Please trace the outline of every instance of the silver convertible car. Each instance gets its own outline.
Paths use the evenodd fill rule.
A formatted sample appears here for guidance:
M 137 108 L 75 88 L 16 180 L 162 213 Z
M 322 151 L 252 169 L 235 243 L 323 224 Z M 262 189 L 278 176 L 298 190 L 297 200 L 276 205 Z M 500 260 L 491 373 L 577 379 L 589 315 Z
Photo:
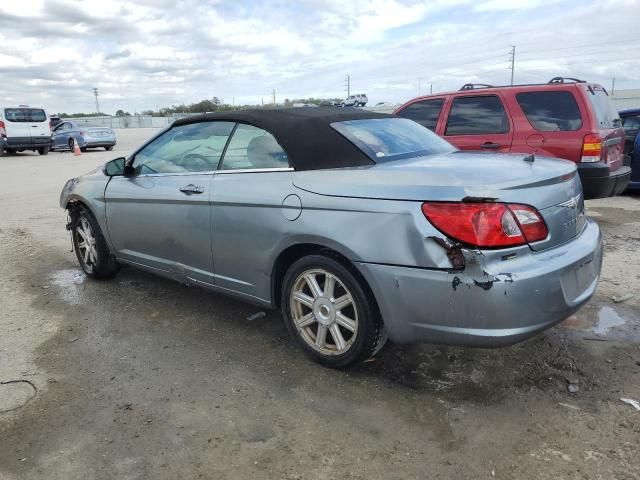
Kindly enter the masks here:
M 596 289 L 602 262 L 602 238 L 597 224 L 585 216 L 580 181 L 572 162 L 534 156 L 460 152 L 421 125 L 404 118 L 361 111 L 321 107 L 208 114 L 177 121 L 127 157 L 114 159 L 101 168 L 66 182 L 59 202 L 69 213 L 69 228 L 79 263 L 89 277 L 104 278 L 114 275 L 123 263 L 186 283 L 229 294 L 266 308 L 280 309 L 291 335 L 309 356 L 328 366 L 343 367 L 374 356 L 388 338 L 397 343 L 425 342 L 490 347 L 519 342 L 567 318 L 587 301 Z

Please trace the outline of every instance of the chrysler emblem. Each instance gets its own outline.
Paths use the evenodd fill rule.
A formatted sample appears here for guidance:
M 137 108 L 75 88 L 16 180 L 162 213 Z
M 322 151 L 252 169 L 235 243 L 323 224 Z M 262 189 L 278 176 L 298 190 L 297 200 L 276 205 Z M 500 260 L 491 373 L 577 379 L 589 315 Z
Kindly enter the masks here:
M 573 209 L 577 209 L 579 206 L 580 199 L 581 195 L 579 194 L 578 194 L 567 201 L 559 204 L 559 206 Z

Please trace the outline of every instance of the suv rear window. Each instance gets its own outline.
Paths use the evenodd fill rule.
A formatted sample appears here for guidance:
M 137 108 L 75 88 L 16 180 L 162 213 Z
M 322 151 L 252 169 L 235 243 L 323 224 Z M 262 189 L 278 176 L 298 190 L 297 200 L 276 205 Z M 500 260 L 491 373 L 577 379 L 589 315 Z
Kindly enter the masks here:
M 29 122 L 42 122 L 46 121 L 46 114 L 43 109 L 23 108 L 5 108 L 4 113 L 5 119 L 10 122 L 22 123 Z
M 504 108 L 500 99 L 494 95 L 488 95 L 484 96 L 478 96 L 458 97 L 454 99 L 447 124 L 445 135 L 463 135 L 494 134 L 505 133 L 509 131 L 509 122 Z
M 601 128 L 616 128 L 621 126 L 621 120 L 608 95 L 601 86 L 591 86 L 587 91 L 587 97 L 593 108 L 598 126 Z
M 437 99 L 427 100 L 414 103 L 410 105 L 398 113 L 398 115 L 415 121 L 433 131 L 435 131 L 438 119 L 444 103 L 444 99 Z
M 539 131 L 574 131 L 579 130 L 582 126 L 582 117 L 577 103 L 574 97 L 570 92 L 562 91 L 538 91 L 536 92 L 528 92 L 518 93 L 516 96 L 517 101 L 532 126 Z

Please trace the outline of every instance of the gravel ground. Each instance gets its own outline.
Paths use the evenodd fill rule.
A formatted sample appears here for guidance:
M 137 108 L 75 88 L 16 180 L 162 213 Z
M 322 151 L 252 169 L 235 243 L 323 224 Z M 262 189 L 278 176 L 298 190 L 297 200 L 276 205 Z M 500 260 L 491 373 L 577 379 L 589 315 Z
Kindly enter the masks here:
M 375 360 L 347 371 L 331 371 L 310 362 L 292 345 L 278 313 L 250 323 L 245 319 L 256 307 L 126 268 L 113 281 L 90 281 L 80 273 L 64 229 L 65 215 L 56 202 L 63 182 L 133 148 L 154 131 L 142 129 L 121 131 L 115 152 L 91 151 L 79 156 L 54 152 L 45 157 L 25 153 L 0 159 L 0 479 L 162 479 L 191 478 L 339 479 L 486 478 L 519 479 L 640 479 L 640 413 L 620 398 L 640 399 L 640 196 L 628 196 L 587 202 L 589 213 L 601 224 L 606 240 L 603 276 L 596 296 L 585 308 L 562 324 L 520 345 L 493 350 L 431 346 L 387 346 Z M 633 295 L 619 304 L 611 298 Z

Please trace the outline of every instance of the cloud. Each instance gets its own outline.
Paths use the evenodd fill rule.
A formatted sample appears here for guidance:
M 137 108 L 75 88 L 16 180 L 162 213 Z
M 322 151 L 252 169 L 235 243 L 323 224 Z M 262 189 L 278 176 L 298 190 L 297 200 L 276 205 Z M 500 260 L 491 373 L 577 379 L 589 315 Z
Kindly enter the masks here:
M 418 93 L 419 82 L 423 93 L 432 85 L 434 92 L 455 89 L 467 82 L 502 84 L 509 82 L 508 51 L 516 44 L 516 81 L 541 82 L 558 75 L 577 76 L 608 85 L 615 75 L 617 88 L 640 88 L 640 38 L 632 33 L 636 28 L 640 0 L 610 0 L 606 8 L 594 0 L 582 2 L 578 10 L 570 0 L 479 1 L 475 0 L 357 0 L 304 0 L 280 2 L 201 0 L 34 0 L 27 9 L 8 1 L 0 13 L 0 104 L 41 103 L 53 111 L 91 111 L 93 107 L 92 87 L 100 88 L 103 110 L 113 112 L 119 108 L 132 111 L 197 101 L 216 96 L 231 102 L 259 102 L 275 89 L 278 100 L 310 96 L 343 97 L 345 75 L 350 73 L 352 91 L 368 93 L 371 103 L 403 101 Z M 595 24 L 599 35 L 592 35 Z

